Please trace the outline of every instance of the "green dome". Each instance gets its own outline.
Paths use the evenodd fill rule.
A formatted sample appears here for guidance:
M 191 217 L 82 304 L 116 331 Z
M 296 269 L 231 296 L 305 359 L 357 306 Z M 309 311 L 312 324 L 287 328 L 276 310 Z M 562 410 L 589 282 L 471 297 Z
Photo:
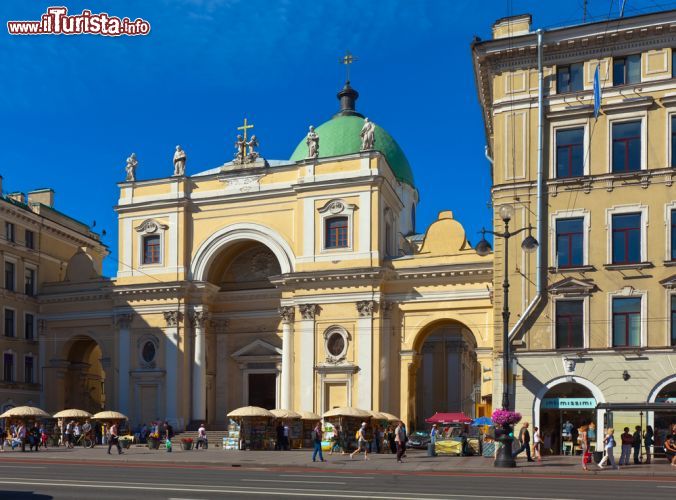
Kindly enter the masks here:
M 315 129 L 319 137 L 319 157 L 323 158 L 347 155 L 358 153 L 361 147 L 360 133 L 365 119 L 355 115 L 343 115 L 339 114 Z M 412 170 L 408 161 L 403 151 L 391 135 L 382 128 L 376 124 L 375 129 L 375 142 L 374 149 L 380 152 L 384 155 L 396 178 L 400 181 L 414 186 Z M 307 148 L 306 139 L 303 138 L 291 156 L 290 161 L 300 161 L 307 158 Z

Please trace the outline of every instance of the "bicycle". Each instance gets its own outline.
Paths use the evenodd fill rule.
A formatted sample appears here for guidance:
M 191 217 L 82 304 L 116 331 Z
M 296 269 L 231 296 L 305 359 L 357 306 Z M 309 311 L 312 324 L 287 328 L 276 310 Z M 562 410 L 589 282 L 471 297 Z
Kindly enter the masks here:
M 76 438 L 74 442 L 74 446 L 82 446 L 85 448 L 94 448 L 95 445 L 95 441 L 88 435 L 82 434 Z

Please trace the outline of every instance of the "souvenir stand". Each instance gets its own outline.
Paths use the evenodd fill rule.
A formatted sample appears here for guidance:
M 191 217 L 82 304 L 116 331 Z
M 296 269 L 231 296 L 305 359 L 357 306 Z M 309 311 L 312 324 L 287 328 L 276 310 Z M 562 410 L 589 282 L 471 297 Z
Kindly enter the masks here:
M 289 428 L 289 446 L 291 449 L 302 448 L 303 422 L 300 414 L 290 410 L 282 409 L 274 409 L 269 411 L 275 415 L 275 420 L 273 423 L 273 428 L 276 428 L 278 421 L 280 421 Z
M 480 446 L 478 438 L 473 438 L 469 437 L 469 424 L 473 421 L 463 413 L 441 413 L 437 412 L 431 417 L 426 419 L 425 422 L 431 424 L 437 424 L 440 428 L 441 435 L 435 445 L 435 452 L 440 455 L 455 455 L 460 456 L 464 454 L 479 454 Z
M 73 420 L 78 421 L 81 425 L 87 420 L 91 420 L 93 415 L 86 411 L 77 409 L 65 409 L 53 415 L 52 418 L 56 420 L 61 433 L 63 433 L 64 427 L 68 421 Z M 52 436 L 52 440 L 58 442 L 59 436 L 54 436 L 54 425 L 53 421 L 50 425 L 46 425 L 47 434 Z M 94 423 L 92 423 L 92 428 L 90 438 L 95 439 Z
M 232 411 L 226 415 L 240 425 L 239 433 L 240 441 L 239 449 L 244 450 L 261 450 L 274 449 L 274 443 L 272 422 L 275 417 L 270 411 L 259 407 L 251 406 L 247 406 Z
M 313 448 L 312 439 L 312 431 L 317 422 L 321 420 L 321 417 L 317 414 L 307 411 L 302 411 L 298 413 L 301 415 L 301 447 L 306 448 Z
M 388 425 L 389 416 L 380 412 L 370 411 L 371 417 L 371 422 L 369 426 L 374 440 L 378 440 L 377 445 L 375 441 L 371 449 L 374 453 L 376 451 L 381 452 L 384 450 L 385 431 Z
M 24 406 L 20 406 L 9 409 L 0 416 L 0 419 L 6 419 L 4 423 L 4 428 L 5 430 L 9 429 L 11 424 L 20 422 L 26 425 L 26 429 L 28 430 L 31 422 L 40 422 L 48 419 L 52 420 L 52 416 L 41 409 L 36 407 Z
M 369 441 L 373 439 L 372 430 L 369 424 L 371 419 L 371 412 L 351 407 L 338 407 L 324 413 L 323 417 L 326 422 L 330 422 L 332 425 L 341 427 L 343 432 L 346 437 L 346 441 L 345 445 L 349 448 L 356 448 L 357 440 L 355 435 L 360 428 L 363 421 L 367 423 L 366 432 L 366 437 Z

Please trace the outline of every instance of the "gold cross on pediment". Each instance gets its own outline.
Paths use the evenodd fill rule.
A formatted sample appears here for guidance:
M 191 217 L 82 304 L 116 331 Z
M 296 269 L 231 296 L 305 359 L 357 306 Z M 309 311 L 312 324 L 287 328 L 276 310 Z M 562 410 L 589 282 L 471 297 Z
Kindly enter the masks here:
M 244 122 L 242 126 L 238 127 L 237 126 L 237 130 L 242 130 L 243 132 L 243 139 L 245 143 L 247 140 L 247 130 L 255 127 L 254 126 L 253 124 L 248 124 L 246 118 L 244 118 Z

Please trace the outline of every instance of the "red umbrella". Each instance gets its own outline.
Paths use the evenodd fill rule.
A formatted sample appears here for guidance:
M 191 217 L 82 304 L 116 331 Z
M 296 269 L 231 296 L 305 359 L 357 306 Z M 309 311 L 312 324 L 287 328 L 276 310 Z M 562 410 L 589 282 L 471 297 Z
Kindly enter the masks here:
M 472 419 L 467 416 L 462 412 L 456 413 L 441 413 L 437 412 L 431 417 L 424 420 L 428 423 L 435 424 L 455 424 L 459 423 L 463 424 L 472 422 Z

